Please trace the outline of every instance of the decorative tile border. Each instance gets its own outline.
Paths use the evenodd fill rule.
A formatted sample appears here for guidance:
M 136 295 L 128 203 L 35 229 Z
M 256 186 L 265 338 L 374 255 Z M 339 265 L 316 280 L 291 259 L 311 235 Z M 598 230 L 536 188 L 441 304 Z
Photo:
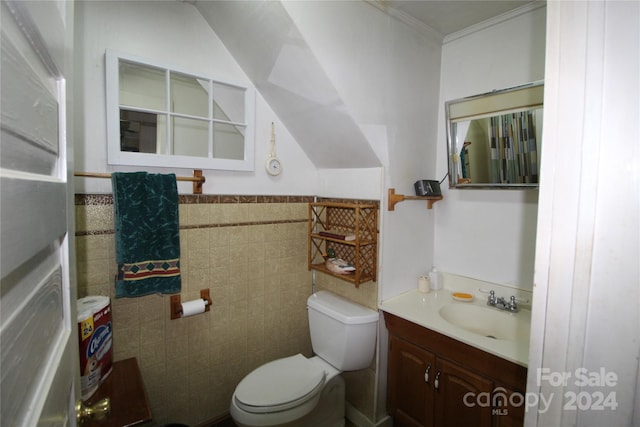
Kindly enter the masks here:
M 262 204 L 285 203 L 309 203 L 314 200 L 314 196 L 276 196 L 254 195 L 179 195 L 179 205 L 208 204 Z M 305 223 L 308 219 L 293 219 L 287 220 L 249 221 L 241 222 L 189 225 L 181 225 L 179 230 L 245 226 L 275 224 Z M 75 194 L 75 206 L 109 206 L 113 205 L 113 194 Z M 114 229 L 104 229 L 100 230 L 92 230 L 76 231 L 75 236 L 84 236 L 107 235 L 114 234 Z
M 258 221 L 251 221 L 235 223 L 212 224 L 190 225 L 186 225 L 180 226 L 180 230 L 196 229 L 229 227 L 244 226 L 262 225 L 271 224 L 283 224 L 302 223 L 306 223 L 309 219 L 296 219 L 294 220 L 280 220 Z
M 281 220 L 259 221 L 235 223 L 213 224 L 191 225 L 181 225 L 178 229 L 183 230 L 197 229 L 214 228 L 231 227 L 246 226 L 280 224 L 307 223 L 308 219 L 299 219 L 295 220 Z M 108 235 L 114 234 L 115 230 L 111 229 L 106 230 L 75 231 L 75 237 L 86 236 Z
M 262 203 L 266 204 L 279 203 L 309 203 L 317 199 L 313 196 L 279 196 L 257 195 L 179 195 L 179 205 L 206 204 L 257 204 Z M 245 222 L 190 225 L 181 225 L 180 230 L 261 225 L 272 224 L 280 224 L 303 223 L 309 221 L 306 219 L 294 219 L 288 220 L 249 221 Z M 113 205 L 113 194 L 75 194 L 75 206 L 108 206 Z M 340 202 L 370 204 L 379 205 L 379 201 L 375 200 L 350 199 L 328 198 L 318 198 L 318 201 L 331 202 Z M 114 233 L 113 229 L 76 231 L 75 236 L 109 235 Z
M 179 195 L 179 204 L 205 204 L 228 203 L 309 203 L 315 200 L 315 196 L 309 196 L 291 195 L 293 196 L 281 195 L 205 195 Z M 113 204 L 113 194 L 75 194 L 75 206 L 90 205 L 94 205 L 101 206 Z M 380 205 L 378 200 L 329 198 L 320 197 L 316 200 L 324 202 L 342 202 Z
M 306 203 L 313 202 L 314 198 L 313 196 L 288 196 L 252 195 L 208 195 L 179 195 L 179 204 L 204 204 L 227 203 Z
M 333 198 L 318 197 L 316 202 L 325 202 L 330 203 L 334 202 L 339 203 L 364 204 L 371 204 L 375 205 L 379 208 L 380 201 L 376 200 L 356 199 Z
M 89 205 L 94 206 L 100 206 L 113 205 L 113 194 L 81 194 L 75 193 L 75 206 L 87 206 Z
M 101 230 L 81 231 L 76 231 L 75 234 L 76 237 L 93 236 L 106 235 L 110 235 L 114 234 L 114 230 L 112 229 L 109 229 L 105 230 Z
M 219 204 L 242 203 L 309 203 L 314 201 L 314 196 L 287 196 L 277 195 L 273 196 L 267 195 L 210 195 L 204 194 L 202 195 L 179 195 L 179 204 Z M 75 194 L 75 206 L 90 205 L 94 205 L 101 206 L 113 204 L 113 194 Z

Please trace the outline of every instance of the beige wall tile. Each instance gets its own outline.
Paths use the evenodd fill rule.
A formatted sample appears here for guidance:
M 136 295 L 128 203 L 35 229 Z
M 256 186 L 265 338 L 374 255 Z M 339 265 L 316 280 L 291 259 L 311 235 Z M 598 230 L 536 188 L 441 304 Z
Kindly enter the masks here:
M 180 233 L 182 238 L 184 236 L 184 244 L 183 248 L 187 250 L 187 251 L 209 249 L 210 239 L 210 234 L 211 230 L 207 228 L 198 228 L 196 229 L 192 229 L 182 230 Z
M 209 224 L 210 205 L 202 204 L 192 204 L 188 205 L 187 212 L 187 220 L 186 225 L 204 225 Z
M 245 223 L 249 221 L 249 211 L 248 204 L 224 204 L 223 207 L 224 211 L 229 223 Z M 214 218 L 209 219 L 213 222 Z
M 220 247 L 229 247 L 230 241 L 231 227 L 219 227 L 217 228 L 213 228 L 209 229 L 209 248 Z
M 169 295 L 151 295 L 138 298 L 112 298 L 115 360 L 136 356 L 141 367 L 155 423 L 178 422 L 195 425 L 227 414 L 231 397 L 237 383 L 251 370 L 267 361 L 297 353 L 312 355 L 305 302 L 311 292 L 311 274 L 307 268 L 307 225 L 308 205 L 304 203 L 202 203 L 180 205 L 182 273 L 183 277 L 182 301 L 198 298 L 200 289 L 209 289 L 212 300 L 211 311 L 188 318 L 169 320 Z M 90 294 L 113 295 L 113 278 L 115 274 L 115 247 L 111 206 L 77 206 L 77 232 L 101 231 L 107 234 L 77 236 L 78 296 Z M 319 285 L 368 306 L 374 305 L 377 298 L 377 286 L 372 282 L 357 289 L 351 284 L 317 274 Z M 366 414 L 374 392 L 368 389 L 358 404 Z M 353 385 L 370 387 L 366 380 L 356 376 Z M 302 222 L 280 223 L 289 220 L 302 220 Z
M 231 222 L 230 215 L 231 210 L 228 204 L 217 204 L 215 205 L 211 205 L 209 209 L 209 224 L 228 224 Z

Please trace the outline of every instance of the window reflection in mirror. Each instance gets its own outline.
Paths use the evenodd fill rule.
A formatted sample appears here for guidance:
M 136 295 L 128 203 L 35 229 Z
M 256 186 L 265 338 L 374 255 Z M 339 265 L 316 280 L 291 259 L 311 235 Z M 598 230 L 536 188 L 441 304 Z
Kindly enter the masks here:
M 162 110 L 166 107 L 165 72 L 162 70 L 122 60 L 118 62 L 119 70 L 119 104 L 151 110 Z
M 542 131 L 542 116 L 543 86 L 541 81 L 513 88 L 447 102 L 445 108 L 447 116 L 447 129 L 449 160 L 449 177 L 450 187 L 464 188 L 485 187 L 513 188 L 538 186 L 539 157 Z
M 154 64 L 136 57 L 107 50 L 107 106 L 109 157 L 109 164 L 186 167 L 193 168 L 239 170 L 253 170 L 253 148 L 254 144 L 253 115 L 253 91 L 248 87 L 194 75 Z
M 158 119 L 158 115 L 151 113 L 147 113 L 122 109 L 120 109 L 120 150 L 130 152 L 155 153 L 158 151 L 157 137 Z
M 214 138 L 216 142 L 214 145 L 214 156 L 219 158 L 236 159 L 241 159 L 243 154 L 241 148 L 241 142 L 243 138 L 242 132 L 235 126 L 216 123 L 218 124 L 214 124 Z

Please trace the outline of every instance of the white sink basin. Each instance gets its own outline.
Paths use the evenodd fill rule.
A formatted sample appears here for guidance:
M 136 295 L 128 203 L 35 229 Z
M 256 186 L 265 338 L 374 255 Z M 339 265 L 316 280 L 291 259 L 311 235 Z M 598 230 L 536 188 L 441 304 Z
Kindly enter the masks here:
M 459 304 L 448 304 L 441 307 L 439 311 L 440 316 L 448 322 L 458 327 L 475 334 L 499 340 L 508 340 L 515 341 L 524 337 L 528 337 L 530 332 L 530 318 L 522 313 L 511 313 L 493 308 L 463 303 Z

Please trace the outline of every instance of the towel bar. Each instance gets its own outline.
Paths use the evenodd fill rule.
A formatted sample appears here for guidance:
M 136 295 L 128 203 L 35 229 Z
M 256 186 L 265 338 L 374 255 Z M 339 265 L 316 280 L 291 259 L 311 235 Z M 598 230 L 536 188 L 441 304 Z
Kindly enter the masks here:
M 204 177 L 201 169 L 195 169 L 193 172 L 193 176 L 176 176 L 176 181 L 189 181 L 193 182 L 193 194 L 202 194 L 202 186 L 206 181 L 206 177 Z M 111 173 L 80 172 L 74 172 L 74 176 L 80 177 L 103 178 L 111 178 Z

